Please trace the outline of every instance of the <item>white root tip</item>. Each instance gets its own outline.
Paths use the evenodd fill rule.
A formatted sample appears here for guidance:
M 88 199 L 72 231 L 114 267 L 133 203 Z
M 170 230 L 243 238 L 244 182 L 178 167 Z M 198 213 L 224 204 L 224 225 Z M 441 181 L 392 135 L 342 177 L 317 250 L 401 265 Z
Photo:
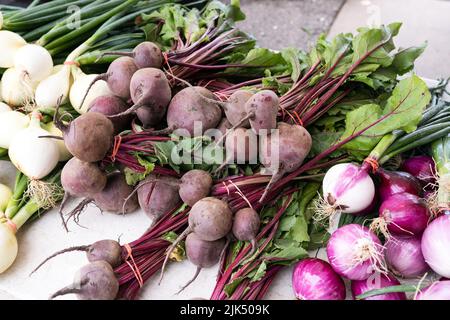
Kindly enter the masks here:
M 378 217 L 373 220 L 369 227 L 369 229 L 375 233 L 381 233 L 388 241 L 391 237 L 391 235 L 388 229 L 388 225 L 386 221 L 383 217 Z
M 352 262 L 353 265 L 357 265 L 366 261 L 370 260 L 373 267 L 374 271 L 385 275 L 389 275 L 389 271 L 386 263 L 384 257 L 384 246 L 381 245 L 374 242 L 369 238 L 360 238 L 356 244 L 355 252 L 356 252 Z
M 314 211 L 313 220 L 317 223 L 321 223 L 319 224 L 326 225 L 328 221 L 329 222 L 333 221 L 336 215 L 340 214 L 341 212 L 336 206 L 329 204 L 327 200 L 319 194 L 317 199 L 313 201 L 313 205 Z
M 55 183 L 51 183 L 39 180 L 31 180 L 25 193 L 26 196 L 32 199 L 43 209 L 49 209 L 55 207 L 58 202 L 64 197 L 64 192 L 63 188 L 59 185 Z

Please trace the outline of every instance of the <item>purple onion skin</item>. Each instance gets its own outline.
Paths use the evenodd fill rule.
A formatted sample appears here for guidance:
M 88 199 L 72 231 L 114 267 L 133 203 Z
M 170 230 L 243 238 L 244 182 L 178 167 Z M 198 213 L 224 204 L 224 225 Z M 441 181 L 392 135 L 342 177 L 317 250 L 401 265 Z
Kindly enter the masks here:
M 390 275 L 385 275 L 377 273 L 365 280 L 353 281 L 351 283 L 351 289 L 354 300 L 356 296 L 360 295 L 372 290 L 379 289 L 392 286 L 400 285 L 400 283 L 394 276 Z M 407 300 L 406 293 L 388 293 L 370 297 L 362 300 Z
M 396 194 L 384 201 L 382 203 L 379 209 L 379 215 L 387 223 L 387 227 L 390 233 L 394 235 L 416 236 L 421 235 L 427 226 L 430 218 L 429 211 L 424 200 L 415 195 L 406 193 Z
M 434 184 L 436 181 L 435 176 L 436 178 L 435 163 L 432 157 L 424 155 L 419 156 L 415 156 L 408 159 L 404 160 L 401 166 L 400 165 L 400 170 L 409 173 L 420 181 L 423 187 L 424 187 L 430 184 Z
M 392 272 L 396 275 L 405 278 L 415 278 L 421 276 L 430 269 L 424 258 L 421 248 L 421 237 L 405 236 L 398 236 L 387 241 L 385 244 L 386 249 L 385 254 L 386 261 Z
M 420 291 L 416 297 L 416 300 L 450 300 L 450 283 L 449 279 L 444 281 L 438 281 L 434 283 L 428 287 Z
M 370 277 L 374 272 L 374 264 L 370 257 L 365 257 L 363 250 L 363 248 L 369 246 L 377 255 L 380 259 L 384 259 L 384 250 L 380 240 L 369 228 L 356 224 L 348 224 L 336 230 L 329 239 L 326 250 L 328 259 L 332 267 L 337 274 L 345 278 L 352 280 L 364 280 Z M 362 255 L 364 256 L 358 263 L 354 261 Z
M 377 172 L 377 174 L 380 179 L 380 183 L 378 187 L 379 196 L 381 201 L 383 201 L 389 198 L 393 195 L 401 193 L 408 193 L 419 196 L 421 195 L 422 189 L 420 182 L 415 177 L 408 173 L 399 171 L 394 172 L 385 170 L 380 168 Z
M 428 265 L 438 274 L 443 277 L 450 278 L 450 215 L 441 215 L 432 221 L 423 233 L 421 246 L 423 255 Z
M 344 282 L 328 263 L 320 259 L 314 258 L 307 258 L 297 263 L 293 270 L 292 283 L 295 295 L 300 300 L 345 300 L 346 296 L 346 290 Z

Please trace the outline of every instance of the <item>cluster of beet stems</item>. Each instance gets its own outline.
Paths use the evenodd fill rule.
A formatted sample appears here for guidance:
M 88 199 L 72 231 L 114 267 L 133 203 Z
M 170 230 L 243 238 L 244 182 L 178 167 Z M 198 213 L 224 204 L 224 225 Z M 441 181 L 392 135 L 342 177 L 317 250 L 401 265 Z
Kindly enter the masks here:
M 398 106 L 389 113 L 380 118 L 367 127 L 347 137 L 305 163 L 296 170 L 274 183 L 267 197 L 263 202 L 259 202 L 270 177 L 257 174 L 250 176 L 233 176 L 216 182 L 212 191 L 212 196 L 225 199 L 233 211 L 249 206 L 259 210 L 268 204 L 272 204 L 281 197 L 285 197 L 281 206 L 275 215 L 263 228 L 257 236 L 258 249 L 249 262 L 247 256 L 251 249 L 251 244 L 243 246 L 235 257 L 229 247 L 220 262 L 220 270 L 211 299 L 218 300 L 229 299 L 254 300 L 263 299 L 275 276 L 283 266 L 278 263 L 283 261 L 270 261 L 266 273 L 260 280 L 252 282 L 245 276 L 258 268 L 263 258 L 261 254 L 274 239 L 281 218 L 292 201 L 292 193 L 298 190 L 292 182 L 310 170 L 329 167 L 343 159 L 343 157 L 326 160 L 332 153 L 396 112 Z M 123 263 L 115 269 L 120 285 L 118 299 L 135 299 L 145 282 L 162 269 L 166 251 L 172 242 L 163 238 L 169 232 L 179 232 L 187 227 L 188 208 L 174 215 L 175 209 L 168 213 L 142 236 L 135 241 L 123 246 Z M 308 84 L 312 76 L 320 72 L 319 63 L 314 64 L 293 86 L 280 100 L 281 106 L 280 116 L 283 120 L 297 122 L 307 126 L 319 118 L 343 98 L 350 90 L 345 90 L 336 96 L 336 92 L 340 89 L 356 68 L 369 56 L 386 43 L 382 42 L 364 55 L 349 68 L 345 74 L 336 78 L 331 78 L 331 73 L 344 55 L 344 53 L 314 86 Z M 154 142 L 171 140 L 166 136 L 156 136 L 146 130 L 117 137 L 112 153 L 104 162 L 119 163 L 138 172 L 145 172 L 145 167 L 141 165 L 135 156 L 136 153 L 149 156 L 155 155 Z M 215 92 L 218 97 L 226 97 L 241 87 L 261 84 L 261 79 L 230 86 L 224 82 L 211 80 L 208 87 L 219 89 Z M 193 73 L 188 73 L 189 69 L 204 69 L 205 66 L 193 63 L 182 63 L 171 56 L 169 61 L 178 65 L 177 76 L 190 77 Z M 244 279 L 229 296 L 225 291 L 226 286 L 239 277 Z M 176 175 L 176 171 L 156 166 L 154 172 L 161 175 Z M 217 48 L 212 45 L 207 48 L 209 53 Z M 185 53 L 190 57 L 189 49 L 185 49 Z M 282 76 L 280 81 L 287 81 Z

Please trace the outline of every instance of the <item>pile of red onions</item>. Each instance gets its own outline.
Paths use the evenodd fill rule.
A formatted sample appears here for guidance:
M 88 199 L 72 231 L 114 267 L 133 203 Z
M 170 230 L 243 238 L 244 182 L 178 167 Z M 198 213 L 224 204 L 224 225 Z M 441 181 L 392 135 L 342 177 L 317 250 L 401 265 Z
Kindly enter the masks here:
M 309 258 L 298 262 L 294 268 L 292 279 L 293 290 L 297 299 L 302 300 L 344 300 L 346 296 L 346 289 L 343 281 L 327 262 L 316 258 Z

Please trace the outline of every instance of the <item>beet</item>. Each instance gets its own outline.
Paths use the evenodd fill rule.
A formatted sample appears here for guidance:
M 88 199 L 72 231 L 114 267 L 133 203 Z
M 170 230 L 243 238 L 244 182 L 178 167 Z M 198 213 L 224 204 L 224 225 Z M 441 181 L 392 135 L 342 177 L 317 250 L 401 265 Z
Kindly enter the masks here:
M 61 173 L 61 183 L 65 191 L 64 197 L 59 207 L 59 211 L 63 224 L 64 228 L 68 231 L 66 223 L 63 214 L 64 207 L 71 196 L 80 197 L 89 197 L 101 191 L 105 188 L 107 181 L 106 173 L 102 172 L 96 163 L 90 163 L 82 161 L 77 158 L 73 157 L 64 166 Z
M 278 125 L 278 134 L 272 134 L 268 136 L 261 136 L 261 145 L 260 155 L 262 164 L 268 169 L 272 171 L 272 178 L 267 186 L 263 195 L 260 200 L 261 203 L 264 200 L 272 185 L 276 182 L 286 173 L 292 172 L 299 168 L 310 151 L 312 144 L 312 138 L 308 131 L 303 127 L 295 124 L 291 125 L 286 123 L 280 122 Z
M 123 112 L 127 110 L 128 108 L 127 104 L 121 99 L 113 95 L 107 95 L 98 97 L 92 101 L 88 109 L 89 112 L 96 112 L 109 116 L 116 115 Z M 121 132 L 130 125 L 131 121 L 131 116 L 124 116 L 122 117 L 114 118 L 110 118 L 113 124 L 115 134 L 119 134 Z
M 134 48 L 132 52 L 109 52 L 106 54 L 113 55 L 117 55 L 130 57 L 134 59 L 135 63 L 139 69 L 146 68 L 161 68 L 163 61 L 163 56 L 160 48 L 153 42 L 146 41 L 141 43 Z
M 237 211 L 235 215 L 232 230 L 233 234 L 238 240 L 243 241 L 250 241 L 252 246 L 251 254 L 253 253 L 256 247 L 256 243 L 255 239 L 258 233 L 260 226 L 260 218 L 258 213 L 252 208 L 244 208 Z
M 103 211 L 105 211 L 118 214 L 122 213 L 124 214 L 135 211 L 139 206 L 137 197 L 133 192 L 133 187 L 127 184 L 125 177 L 122 173 L 114 173 L 108 176 L 106 187 L 100 192 L 94 195 L 93 199 L 96 205 Z
M 179 194 L 179 180 L 173 177 L 165 176 L 158 177 L 151 173 L 145 180 L 143 180 L 137 188 L 138 198 L 139 204 L 141 208 L 149 218 L 153 219 L 154 224 L 162 215 L 175 207 L 181 200 Z
M 135 111 L 138 118 L 144 127 L 145 128 L 151 128 L 156 126 L 161 123 L 164 117 L 166 112 L 166 108 L 161 106 L 159 107 L 151 107 L 143 106 Z
M 200 240 L 207 241 L 216 241 L 226 236 L 231 231 L 233 216 L 231 210 L 225 201 L 212 197 L 207 197 L 200 200 L 194 204 L 190 211 L 188 220 L 189 226 L 178 237 L 167 250 L 166 257 L 162 267 L 160 281 L 161 283 L 164 273 L 165 267 L 173 250 L 185 237 L 191 233 L 195 233 Z
M 137 66 L 141 69 L 142 68 L 146 68 L 150 67 L 155 68 L 161 68 L 162 66 L 163 58 L 161 50 L 156 44 L 152 42 L 147 41 L 139 44 L 133 51 L 133 56 Z
M 122 250 L 120 245 L 117 241 L 111 240 L 101 240 L 88 245 L 76 246 L 67 248 L 56 252 L 51 255 L 42 261 L 30 274 L 31 275 L 37 271 L 40 268 L 47 262 L 55 257 L 68 252 L 79 251 L 86 252 L 86 255 L 89 262 L 104 261 L 111 265 L 114 268 L 121 264 L 122 260 L 121 255 Z
M 58 118 L 58 107 L 55 113 L 55 118 L 54 122 L 57 128 L 62 131 L 65 145 L 69 152 L 77 158 L 86 162 L 96 162 L 102 160 L 106 155 L 112 145 L 114 133 L 114 127 L 112 122 L 103 114 L 96 112 L 90 112 L 83 114 L 66 125 Z
M 213 93 L 207 89 L 202 87 L 187 87 L 176 94 L 170 102 L 167 113 L 167 120 L 168 126 L 171 130 L 184 129 L 192 136 L 201 135 L 208 129 L 216 128 L 222 118 L 222 112 L 218 102 L 214 102 L 216 99 Z M 201 127 L 195 131 L 195 124 L 201 124 Z
M 185 289 L 196 280 L 202 268 L 207 268 L 213 266 L 220 261 L 221 254 L 225 245 L 225 239 L 221 239 L 213 241 L 205 241 L 201 239 L 194 233 L 190 233 L 187 237 L 185 241 L 186 255 L 190 262 L 197 266 L 196 272 L 193 278 L 185 285 L 180 289 L 179 293 Z
M 211 175 L 206 171 L 194 169 L 187 172 L 182 176 L 180 185 L 179 190 L 179 194 L 184 203 L 191 207 L 200 200 L 208 196 L 210 192 L 213 182 Z
M 66 193 L 78 197 L 87 197 L 99 192 L 105 187 L 107 180 L 106 174 L 102 171 L 100 169 L 97 164 L 82 161 L 74 157 L 69 160 L 62 169 L 61 176 L 61 183 Z
M 53 299 L 58 296 L 69 294 L 76 294 L 79 300 L 113 300 L 116 298 L 119 288 L 119 283 L 111 266 L 106 261 L 96 261 L 84 266 L 79 270 L 74 279 L 74 283 L 57 291 L 48 298 Z
M 130 82 L 130 88 L 131 98 L 134 104 L 133 106 L 126 111 L 111 117 L 118 117 L 133 113 L 140 108 L 145 106 L 151 110 L 156 114 L 164 114 L 167 107 L 172 97 L 168 79 L 166 77 L 163 71 L 155 68 L 144 68 L 135 72 Z
M 191 208 L 189 215 L 189 228 L 196 233 L 199 238 L 206 241 L 215 241 L 227 235 L 230 231 L 232 227 L 232 213 L 228 205 L 225 201 L 212 197 L 208 197 L 200 200 Z
M 222 119 L 216 128 L 220 131 L 222 136 L 223 136 L 228 132 L 226 131 L 232 127 L 232 125 L 226 118 L 222 118 Z
M 272 91 L 268 90 L 263 90 L 253 95 L 246 103 L 245 106 L 245 110 L 249 119 L 250 125 L 253 131 L 257 134 L 259 134 L 261 130 L 265 129 L 268 132 L 273 129 L 277 128 L 277 115 L 279 107 L 279 99 L 277 95 Z
M 229 98 L 224 108 L 227 120 L 234 126 L 239 123 L 241 127 L 246 128 L 250 128 L 250 123 L 248 119 L 246 119 L 241 123 L 242 119 L 246 118 L 247 112 L 245 106 L 248 100 L 253 96 L 252 92 L 245 90 L 238 90 L 232 94 Z
M 129 57 L 120 57 L 112 62 L 109 66 L 107 72 L 99 75 L 92 81 L 87 90 L 81 104 L 82 106 L 92 86 L 98 81 L 101 80 L 105 80 L 111 92 L 115 95 L 125 100 L 129 100 L 131 96 L 130 91 L 130 82 L 133 75 L 138 69 L 133 59 Z

